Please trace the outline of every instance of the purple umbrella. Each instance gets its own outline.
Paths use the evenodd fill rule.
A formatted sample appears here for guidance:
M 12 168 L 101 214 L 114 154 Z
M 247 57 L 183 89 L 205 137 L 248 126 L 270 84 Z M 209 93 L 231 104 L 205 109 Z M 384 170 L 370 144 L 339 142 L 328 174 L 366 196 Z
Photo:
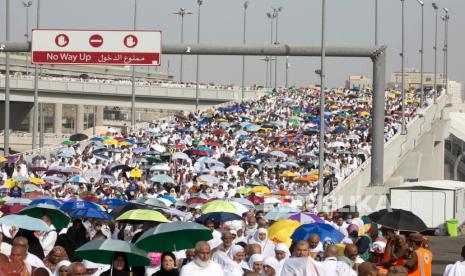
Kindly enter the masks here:
M 288 219 L 300 222 L 301 224 L 318 223 L 324 223 L 318 216 L 312 213 L 308 212 L 292 212 L 286 215 L 286 219 Z

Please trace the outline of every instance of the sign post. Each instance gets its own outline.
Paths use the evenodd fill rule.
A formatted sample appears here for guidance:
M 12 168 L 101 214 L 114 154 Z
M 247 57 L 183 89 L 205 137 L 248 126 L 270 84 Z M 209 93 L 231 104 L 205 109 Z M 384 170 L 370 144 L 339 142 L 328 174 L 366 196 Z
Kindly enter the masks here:
M 51 30 L 37 29 L 32 31 L 32 63 L 37 64 L 79 64 L 96 65 L 100 64 L 117 65 L 144 65 L 159 66 L 161 54 L 161 31 L 109 31 L 87 30 Z

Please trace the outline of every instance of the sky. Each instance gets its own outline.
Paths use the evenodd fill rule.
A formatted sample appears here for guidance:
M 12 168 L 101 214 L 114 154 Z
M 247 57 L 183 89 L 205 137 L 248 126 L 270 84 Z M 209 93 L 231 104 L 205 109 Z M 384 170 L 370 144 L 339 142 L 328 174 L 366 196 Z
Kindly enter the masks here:
M 247 44 L 256 45 L 270 44 L 270 20 L 265 15 L 274 7 L 284 7 L 279 15 L 279 30 L 278 39 L 281 44 L 319 46 L 321 34 L 321 0 L 251 0 L 247 12 Z M 52 29 L 133 29 L 134 0 L 41 0 L 40 28 Z M 374 0 L 327 0 L 327 23 L 326 34 L 328 46 L 374 46 Z M 197 32 L 197 0 L 136 0 L 138 5 L 137 14 L 137 30 L 162 30 L 162 42 L 175 43 L 180 42 L 180 17 L 171 13 L 182 7 L 194 13 L 185 17 L 184 34 L 185 43 L 195 43 Z M 243 0 L 204 0 L 201 11 L 200 43 L 225 45 L 242 44 L 243 20 Z M 379 44 L 387 46 L 387 81 L 393 71 L 400 70 L 401 62 L 399 54 L 401 50 L 401 0 L 379 0 Z M 458 16 L 465 13 L 465 0 L 435 0 L 441 9 L 439 14 L 443 15 L 442 7 L 448 7 L 451 18 L 449 25 L 449 78 L 465 83 L 465 75 L 461 71 L 465 61 L 465 55 L 460 52 L 465 42 L 462 29 L 465 24 L 465 16 Z M 227 84 L 241 84 L 242 57 L 203 56 L 200 62 L 200 81 Z M 405 0 L 405 44 L 406 68 L 420 68 L 421 10 L 417 0 Z M 350 75 L 363 75 L 371 77 L 372 63 L 368 58 L 327 58 L 327 81 L 329 87 L 341 87 Z M 315 72 L 320 66 L 318 57 L 289 57 L 289 83 L 301 86 L 318 83 L 319 79 Z M 425 71 L 434 71 L 434 34 L 435 18 L 431 0 L 425 0 Z M 20 0 L 11 0 L 11 41 L 23 41 L 26 30 L 26 10 Z M 246 57 L 246 84 L 265 84 L 265 63 L 258 57 Z M 171 74 L 179 77 L 179 56 L 164 55 L 159 70 L 166 73 L 169 60 Z M 195 81 L 195 56 L 184 57 L 184 81 Z M 438 60 L 438 72 L 442 72 L 444 27 L 443 21 L 439 17 L 438 24 Z M 0 0 L 0 40 L 5 40 L 5 0 Z M 285 85 L 285 58 L 281 56 L 278 60 L 278 85 Z M 29 19 L 31 27 L 35 27 L 37 0 L 32 0 Z

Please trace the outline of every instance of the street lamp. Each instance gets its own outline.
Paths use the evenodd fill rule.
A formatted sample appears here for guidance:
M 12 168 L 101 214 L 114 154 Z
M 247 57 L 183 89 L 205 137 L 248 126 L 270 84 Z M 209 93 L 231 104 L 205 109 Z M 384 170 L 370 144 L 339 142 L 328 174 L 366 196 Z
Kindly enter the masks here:
M 249 3 L 249 1 L 245 1 L 243 5 L 244 9 L 243 18 L 243 43 L 245 46 L 246 42 L 246 13 Z M 245 98 L 245 56 L 242 56 L 242 100 L 246 99 Z
M 135 103 L 136 98 L 135 87 L 135 66 L 132 66 L 132 89 L 131 108 L 131 125 L 134 129 L 136 123 L 136 119 Z M 133 24 L 133 29 L 136 30 L 137 14 L 137 0 L 134 0 L 134 5 Z
M 378 46 L 378 0 L 375 0 L 375 25 L 374 23 L 375 27 L 375 46 Z
M 33 113 L 32 136 L 32 148 L 35 149 L 37 148 L 37 144 L 36 139 L 39 122 L 39 108 L 43 107 L 39 104 L 38 99 L 39 95 L 38 90 L 39 68 L 36 63 L 34 66 L 34 98 Z M 36 28 L 39 29 L 40 27 L 40 4 L 41 0 L 37 0 L 36 17 Z M 41 126 L 40 130 L 39 145 L 42 147 L 44 143 L 44 135 L 43 126 Z
M 405 56 L 405 48 L 404 29 L 405 18 L 404 14 L 405 4 L 405 0 L 399 0 L 401 1 L 402 11 L 401 16 L 402 18 L 401 43 L 401 94 L 402 102 L 401 107 L 402 117 L 401 115 L 402 120 L 401 125 L 401 135 L 406 135 L 407 133 L 406 125 L 405 110 L 405 102 L 406 104 L 405 97 L 406 96 L 405 89 Z
M 321 80 L 320 85 L 320 119 L 319 142 L 319 159 L 318 198 L 317 205 L 318 203 L 318 210 L 322 211 L 323 204 L 324 186 L 324 158 L 325 144 L 324 146 L 325 138 L 325 119 L 324 115 L 325 109 L 325 57 L 326 53 L 325 30 L 326 4 L 326 0 L 322 0 L 322 21 L 321 28 L 322 26 L 321 41 L 321 59 L 320 76 Z
M 192 12 L 185 10 L 187 9 L 181 8 L 177 11 L 174 11 L 173 14 L 178 15 L 180 16 L 181 20 L 181 36 L 180 41 L 182 45 L 184 42 L 184 16 L 187 15 L 191 15 L 192 13 Z M 183 80 L 183 55 L 181 55 L 180 58 L 180 82 L 184 81 Z
M 283 11 L 281 10 L 284 8 L 280 7 L 276 8 L 272 7 L 273 13 L 274 16 L 275 14 L 276 21 L 275 36 L 275 40 L 274 44 L 277 45 L 279 45 L 278 36 L 278 31 L 279 23 L 278 25 L 279 19 L 279 13 Z M 278 61 L 278 56 L 275 56 L 275 75 L 274 84 L 275 90 L 277 87 L 277 79 L 278 65 L 277 67 Z
M 10 79 L 10 53 L 6 51 L 5 56 L 5 108 L 4 113 L 5 111 L 4 134 L 4 154 L 5 156 L 9 155 L 9 144 L 10 114 L 10 83 L 9 85 Z M 10 41 L 10 0 L 5 0 L 5 8 L 6 12 L 5 21 L 6 22 L 5 27 L 6 41 Z
M 196 109 L 195 111 L 197 112 L 199 108 L 199 55 L 197 55 L 196 60 L 196 105 Z M 203 5 L 203 0 L 197 0 L 198 8 L 198 13 L 197 32 L 197 44 L 201 43 L 200 42 L 200 25 L 201 7 L 202 3 Z
M 289 56 L 286 56 L 285 72 L 285 86 L 286 88 L 290 87 L 288 85 L 288 71 L 290 67 L 289 58 Z
M 273 38 L 273 30 L 274 26 L 273 22 L 277 15 L 276 13 L 272 12 L 267 12 L 266 15 L 270 20 L 270 44 L 274 45 Z M 267 68 L 269 64 L 269 86 L 267 87 L 271 87 L 272 85 L 272 63 L 268 63 L 268 62 L 272 61 L 270 59 L 267 61 Z M 268 86 L 268 83 L 267 84 Z
M 424 62 L 424 2 L 421 0 L 417 0 L 421 7 L 421 48 L 419 51 L 421 56 L 421 60 L 420 71 L 421 69 L 420 78 L 420 88 L 421 92 L 420 105 L 422 108 L 424 105 L 425 100 L 424 93 L 424 68 L 423 70 Z
M 433 50 L 434 48 L 434 76 L 433 91 L 433 95 L 434 103 L 436 103 L 437 93 L 437 43 L 438 23 L 438 6 L 435 4 L 437 3 L 432 3 L 432 6 L 435 11 L 435 40 Z
M 30 41 L 29 40 L 29 8 L 32 4 L 32 1 L 25 2 L 23 1 L 22 3 L 23 5 L 26 9 L 26 31 L 24 37 L 25 35 L 26 42 Z M 29 55 L 30 54 L 26 53 L 26 75 L 28 75 L 28 61 Z
M 270 62 L 274 60 L 275 59 L 270 56 L 264 56 L 266 57 L 259 59 L 266 62 L 266 66 L 265 81 L 265 86 L 267 89 L 268 85 L 268 79 L 269 75 L 268 70 L 269 70 L 269 66 L 268 66 Z
M 448 88 L 448 23 L 450 18 L 449 14 L 449 10 L 447 8 L 443 8 L 445 15 L 441 17 L 444 22 L 445 31 L 444 36 L 444 45 L 443 49 L 444 53 L 444 62 L 443 77 L 445 81 L 444 85 L 446 93 L 449 93 Z

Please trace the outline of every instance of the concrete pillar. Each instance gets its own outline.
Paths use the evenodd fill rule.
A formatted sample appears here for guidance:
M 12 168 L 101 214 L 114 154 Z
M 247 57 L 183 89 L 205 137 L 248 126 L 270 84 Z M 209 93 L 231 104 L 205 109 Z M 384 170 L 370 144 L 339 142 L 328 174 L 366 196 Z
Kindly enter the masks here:
M 96 126 L 103 126 L 104 116 L 104 106 L 97 106 L 96 109 L 96 115 L 95 113 L 96 119 Z
M 33 129 L 33 110 L 31 109 L 30 113 L 29 111 L 28 126 L 29 131 L 32 135 Z
M 57 133 L 62 133 L 62 123 L 63 113 L 62 115 L 63 104 L 59 103 L 56 103 L 54 109 L 54 132 Z
M 79 133 L 83 131 L 84 129 L 84 109 L 85 111 L 84 105 L 77 105 L 76 114 L 76 122 L 75 129 L 76 133 Z

